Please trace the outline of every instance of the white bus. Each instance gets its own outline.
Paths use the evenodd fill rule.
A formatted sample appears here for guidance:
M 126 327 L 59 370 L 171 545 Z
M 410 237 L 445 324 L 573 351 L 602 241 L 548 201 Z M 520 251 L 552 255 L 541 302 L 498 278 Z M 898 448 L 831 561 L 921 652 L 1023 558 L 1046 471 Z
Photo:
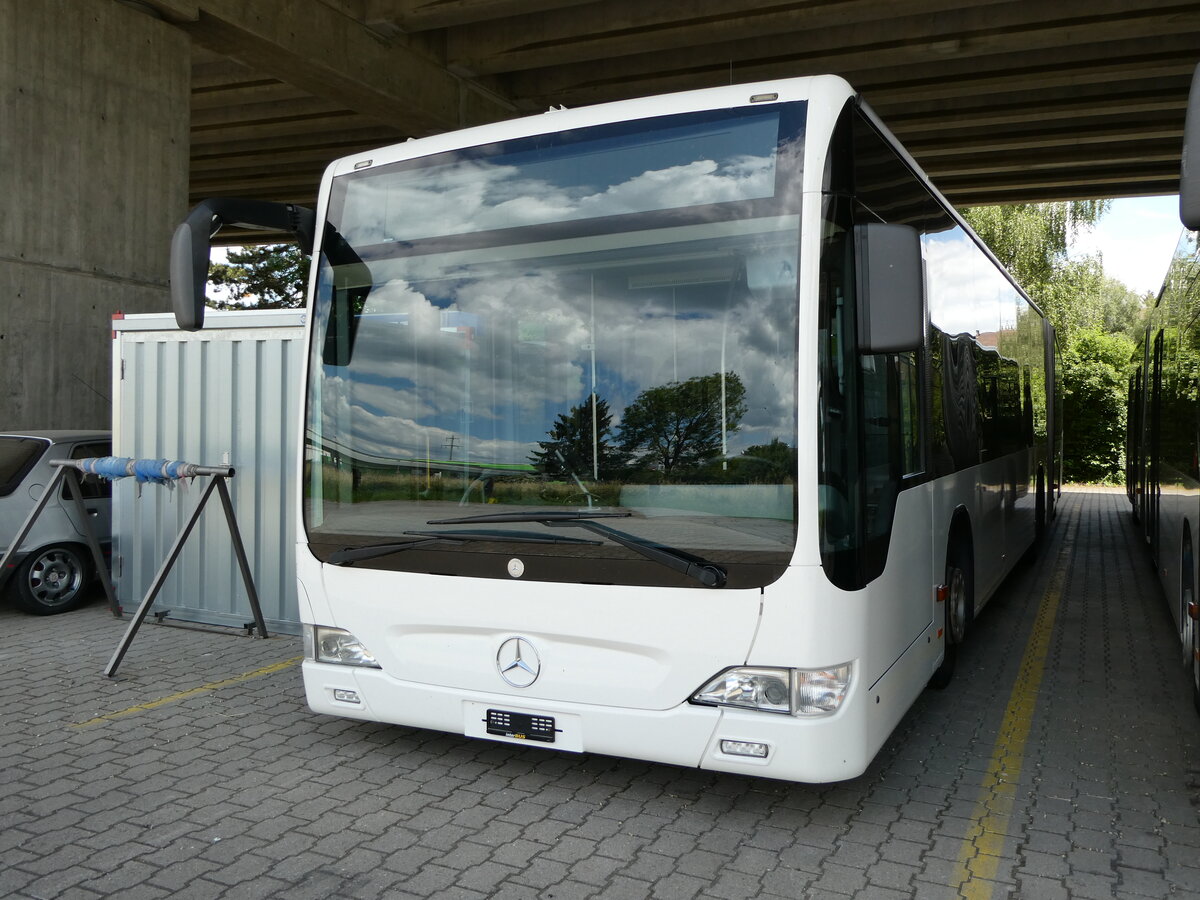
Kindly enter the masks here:
M 317 212 L 234 200 L 203 203 L 179 229 L 172 250 L 177 313 L 184 328 L 200 326 L 209 234 L 224 223 L 278 224 L 315 243 L 311 282 L 300 522 L 296 561 L 307 652 L 303 675 L 309 706 L 320 713 L 441 730 L 485 739 L 809 782 L 840 780 L 861 774 L 925 685 L 945 682 L 973 618 L 1050 517 L 1056 473 L 1052 336 L 1046 321 L 846 82 L 825 75 L 705 90 L 550 113 L 402 143 L 334 162 L 324 175 Z
M 1196 600 L 1199 574 L 1195 558 L 1200 538 L 1200 359 L 1200 65 L 1192 82 L 1186 121 L 1180 185 L 1180 216 L 1184 227 L 1155 306 L 1149 312 L 1141 346 L 1134 359 L 1135 368 L 1130 380 L 1126 449 L 1127 491 L 1147 544 L 1177 630 L 1184 662 L 1190 669 L 1194 706 L 1200 710 L 1200 604 Z

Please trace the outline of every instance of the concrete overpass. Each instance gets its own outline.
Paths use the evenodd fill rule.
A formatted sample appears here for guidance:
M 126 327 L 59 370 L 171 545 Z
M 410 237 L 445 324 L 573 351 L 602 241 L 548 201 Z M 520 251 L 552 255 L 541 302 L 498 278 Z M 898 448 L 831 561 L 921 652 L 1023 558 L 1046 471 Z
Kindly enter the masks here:
M 171 230 L 192 202 L 209 195 L 246 196 L 311 204 L 322 168 L 332 158 L 398 140 L 542 110 L 662 92 L 790 75 L 835 72 L 859 88 L 953 202 L 963 206 L 1006 201 L 1126 196 L 1175 192 L 1187 83 L 1200 54 L 1200 3 L 1184 0 L 676 0 L 242 0 L 0 0 L 0 181 L 7 208 L 0 220 L 0 428 L 106 425 L 109 389 L 107 319 L 114 309 L 137 312 L 166 309 L 166 251 Z

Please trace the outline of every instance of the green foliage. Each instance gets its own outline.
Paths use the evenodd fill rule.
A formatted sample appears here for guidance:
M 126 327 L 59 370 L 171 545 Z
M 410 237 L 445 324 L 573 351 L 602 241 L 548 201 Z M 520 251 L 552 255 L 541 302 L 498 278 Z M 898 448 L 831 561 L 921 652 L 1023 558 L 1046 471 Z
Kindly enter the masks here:
M 1091 327 L 1077 332 L 1063 356 L 1062 372 L 1065 427 L 1064 442 L 1064 476 L 1069 481 L 1096 482 L 1120 482 L 1123 478 L 1123 449 L 1126 419 L 1126 397 L 1130 362 L 1137 343 L 1124 333 L 1105 333 L 1101 328 Z
M 1112 278 L 1106 277 L 1101 284 L 1098 298 L 1097 325 L 1107 333 L 1122 333 L 1136 341 L 1140 341 L 1146 325 L 1147 312 L 1155 302 L 1154 293 L 1140 294 L 1127 287 L 1124 283 Z
M 296 244 L 272 244 L 245 247 L 229 251 L 226 263 L 210 264 L 208 282 L 213 285 L 226 288 L 231 300 L 212 303 L 216 308 L 231 310 L 296 308 L 304 305 L 304 295 L 307 282 L 309 259 Z
M 1053 278 L 1039 287 L 1035 300 L 1055 327 L 1061 347 L 1069 346 L 1077 332 L 1082 329 L 1096 326 L 1103 317 L 1099 313 L 1099 295 L 1104 279 L 1101 261 L 1094 257 L 1084 257 L 1079 259 L 1065 260 L 1059 265 Z
M 773 438 L 769 444 L 749 446 L 740 456 L 729 459 L 729 467 L 735 477 L 751 483 L 770 484 L 778 484 L 790 482 L 796 469 L 797 457 L 797 450 L 778 438 Z
M 625 410 L 619 432 L 621 450 L 637 460 L 641 467 L 668 479 L 680 470 L 696 469 L 722 453 L 722 434 L 733 434 L 746 410 L 744 401 L 745 389 L 739 375 L 719 372 L 643 390 Z
M 549 440 L 538 443 L 540 448 L 530 456 L 530 460 L 543 474 L 559 476 L 577 475 L 582 478 L 593 478 L 597 473 L 600 480 L 614 477 L 625 463 L 625 456 L 612 445 L 612 416 L 606 400 L 597 398 L 594 418 L 591 400 L 573 407 L 567 412 L 558 416 L 548 435 Z M 595 424 L 596 441 L 593 440 L 593 420 Z
M 1086 325 L 1088 302 L 1080 303 L 1080 298 L 1089 298 L 1098 293 L 1103 277 L 1100 260 L 1093 257 L 1067 258 L 1071 240 L 1080 233 L 1092 227 L 1109 208 L 1111 200 L 1093 200 L 1047 203 L 1032 203 L 971 208 L 962 212 L 965 219 L 1051 320 L 1063 340 L 1069 339 L 1071 332 Z

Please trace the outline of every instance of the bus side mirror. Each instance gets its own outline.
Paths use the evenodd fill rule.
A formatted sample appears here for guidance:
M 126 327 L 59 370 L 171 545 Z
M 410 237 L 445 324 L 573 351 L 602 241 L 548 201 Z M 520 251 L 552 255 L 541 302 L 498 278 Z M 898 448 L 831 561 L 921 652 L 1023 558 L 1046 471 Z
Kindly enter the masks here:
M 177 227 L 172 238 L 170 254 L 170 284 L 172 305 L 178 327 L 186 331 L 195 331 L 203 327 L 206 287 L 213 217 L 211 211 L 204 203 L 193 210 L 186 220 Z
M 917 350 L 925 344 L 925 312 L 923 274 L 920 234 L 910 226 L 870 223 L 854 227 L 858 307 L 858 332 L 859 350 L 863 353 L 890 353 Z
M 170 249 L 170 280 L 172 304 L 178 327 L 183 330 L 194 331 L 203 327 L 206 286 L 212 237 L 225 225 L 237 225 L 272 229 L 289 232 L 296 238 L 304 252 L 311 255 L 315 237 L 315 216 L 312 210 L 294 205 L 236 198 L 215 198 L 202 201 L 175 230 Z
M 1180 216 L 1183 226 L 1190 230 L 1200 230 L 1200 65 L 1197 65 L 1193 75 L 1186 114 L 1181 162 L 1180 183 Z

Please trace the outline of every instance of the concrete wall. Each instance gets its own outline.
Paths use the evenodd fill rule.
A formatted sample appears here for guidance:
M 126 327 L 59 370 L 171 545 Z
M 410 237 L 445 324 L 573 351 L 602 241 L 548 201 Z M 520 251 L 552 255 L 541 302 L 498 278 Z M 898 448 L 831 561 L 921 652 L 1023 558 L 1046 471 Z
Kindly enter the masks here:
M 167 310 L 167 260 L 171 231 L 187 210 L 190 53 L 188 37 L 173 27 L 113 0 L 0 0 L 0 429 L 110 426 L 111 314 Z

